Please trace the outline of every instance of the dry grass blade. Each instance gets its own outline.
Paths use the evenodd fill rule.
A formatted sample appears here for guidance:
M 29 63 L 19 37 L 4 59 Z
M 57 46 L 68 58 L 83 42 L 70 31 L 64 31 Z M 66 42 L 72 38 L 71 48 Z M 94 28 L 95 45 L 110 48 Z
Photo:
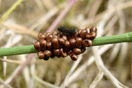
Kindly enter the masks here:
M 65 78 L 64 83 L 62 85 L 64 88 L 66 86 L 67 80 L 68 80 L 70 76 L 78 65 L 83 58 L 82 59 L 82 55 L 79 55 L 78 60 L 74 63 L 72 67 Z
M 2 85 L 1 86 L 0 84 L 1 88 L 4 86 L 2 86 L 3 84 L 6 88 L 14 88 L 4 82 L 0 77 L 0 82 Z
M 23 62 L 15 60 L 11 60 L 7 59 L 6 60 L 4 59 L 0 59 L 0 61 L 6 62 L 9 63 L 18 64 L 22 64 Z
M 93 4 L 90 11 L 88 15 L 88 18 L 94 17 L 96 14 L 103 0 L 96 0 L 98 1 L 93 1 Z
M 30 68 L 31 76 L 30 84 L 30 88 L 33 88 L 34 86 L 34 79 L 35 69 L 35 65 L 36 64 L 32 63 Z M 32 61 L 36 61 L 36 58 L 33 58 Z
M 96 65 L 97 65 L 99 70 L 103 72 L 104 72 L 105 76 L 109 78 L 107 79 L 110 79 L 113 84 L 118 88 L 123 88 L 121 87 L 125 88 L 129 88 L 128 87 L 119 82 L 109 71 L 104 65 L 100 55 L 99 55 L 98 51 L 98 47 L 93 47 L 92 51 L 93 49 L 93 53 L 96 59 L 95 58 Z
M 29 76 L 30 72 L 29 74 L 29 68 L 27 67 L 25 67 L 22 73 L 23 73 L 24 78 L 26 85 L 27 88 L 30 88 L 30 74 Z M 24 55 L 20 55 L 19 57 L 20 61 L 22 61 L 26 63 L 26 56 Z
M 37 38 L 38 34 L 38 33 L 34 31 L 23 26 L 18 24 L 14 24 L 4 23 L 2 24 L 5 25 L 7 27 L 12 29 L 15 33 L 26 34 L 27 34 L 35 38 Z
M 100 82 L 103 77 L 104 73 L 100 71 L 99 72 L 94 80 L 89 87 L 90 88 L 95 88 L 99 82 Z
M 42 83 L 42 84 L 52 88 L 61 88 L 59 87 L 54 85 L 44 81 L 36 76 L 34 74 L 34 79 L 39 82 Z

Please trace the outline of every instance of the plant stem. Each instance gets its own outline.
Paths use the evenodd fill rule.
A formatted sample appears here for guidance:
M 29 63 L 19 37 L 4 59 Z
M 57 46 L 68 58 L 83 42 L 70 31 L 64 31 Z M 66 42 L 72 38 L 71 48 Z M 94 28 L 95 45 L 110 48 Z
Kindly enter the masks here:
M 110 44 L 118 43 L 125 42 L 132 42 L 132 32 L 128 32 L 130 33 L 126 33 L 121 35 L 117 35 L 105 37 L 95 38 L 93 41 L 93 46 L 101 45 Z
M 34 49 L 34 45 L 30 45 L 28 46 L 23 46 L 17 47 L 5 48 L 1 48 L 0 51 L 0 56 L 5 56 L 16 55 L 23 54 L 36 53 L 37 52 L 35 48 Z
M 132 32 L 128 32 L 130 33 L 126 33 L 121 35 L 116 35 L 112 36 L 104 37 L 95 38 L 93 41 L 93 45 L 91 46 L 103 45 L 107 44 L 111 44 L 125 42 L 132 42 Z M 5 48 L 1 48 L 0 51 L 0 56 L 5 56 L 16 55 L 23 54 L 36 53 L 37 52 L 34 47 L 34 45 L 31 45 L 27 46 L 23 46 L 17 47 Z

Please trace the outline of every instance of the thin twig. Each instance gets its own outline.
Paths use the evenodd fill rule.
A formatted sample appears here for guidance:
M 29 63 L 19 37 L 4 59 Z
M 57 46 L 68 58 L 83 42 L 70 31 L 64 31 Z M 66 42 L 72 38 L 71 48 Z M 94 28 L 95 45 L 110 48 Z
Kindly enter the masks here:
M 13 78 L 11 82 L 10 81 L 11 86 L 15 81 L 17 78 L 21 73 L 25 67 L 29 64 L 31 60 L 34 55 L 35 54 L 30 54 L 30 55 L 27 59 L 25 63 L 24 63 L 16 74 Z
M 0 77 L 0 83 L 2 84 L 7 88 L 14 88 L 4 82 Z
M 62 20 L 64 17 L 68 12 L 74 4 L 76 1 L 77 0 L 71 0 L 65 8 L 66 9 L 62 10 L 62 13 L 61 11 L 59 15 L 56 19 L 51 25 L 48 30 L 48 32 L 52 32 Z
M 13 4 L 12 7 L 9 8 L 6 13 L 2 16 L 2 20 L 0 20 L 0 22 L 5 20 L 13 11 L 17 8 L 19 4 L 21 4 L 23 0 L 17 0 L 19 1 L 15 1 L 17 2 Z

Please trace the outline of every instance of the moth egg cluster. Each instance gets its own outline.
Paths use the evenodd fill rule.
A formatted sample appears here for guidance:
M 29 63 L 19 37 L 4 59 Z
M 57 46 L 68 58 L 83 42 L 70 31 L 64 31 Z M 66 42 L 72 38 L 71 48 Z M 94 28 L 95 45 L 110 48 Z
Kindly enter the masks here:
M 96 27 L 92 27 L 92 28 L 87 27 L 84 29 L 78 29 L 78 30 L 75 34 L 71 35 L 65 35 L 61 32 L 59 30 L 58 34 L 57 32 L 52 32 L 54 33 L 47 32 L 46 34 L 40 33 L 39 32 L 38 39 L 34 44 L 35 49 L 38 51 L 38 55 L 39 59 L 49 60 L 48 59 L 50 58 L 48 57 L 54 58 L 55 56 L 60 57 L 65 57 L 69 55 L 73 61 L 77 60 L 77 55 L 81 54 L 81 53 L 85 52 L 86 49 L 84 48 L 91 46 L 92 46 L 92 41 L 97 35 L 97 29 Z

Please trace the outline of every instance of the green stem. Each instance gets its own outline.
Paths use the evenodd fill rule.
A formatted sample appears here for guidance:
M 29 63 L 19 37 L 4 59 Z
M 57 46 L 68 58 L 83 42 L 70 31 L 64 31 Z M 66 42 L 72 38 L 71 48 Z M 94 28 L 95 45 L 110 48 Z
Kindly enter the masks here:
M 105 37 L 100 37 L 93 40 L 93 46 L 101 45 L 110 44 L 118 43 L 125 42 L 132 42 L 132 32 L 128 32 L 130 33 L 126 33 L 121 35 L 117 35 Z M 1 48 L 0 51 L 0 56 L 5 56 L 16 55 L 23 54 L 36 53 L 37 52 L 34 47 L 34 45 L 31 45 L 27 46 L 23 46 L 17 47 L 5 48 Z
M 126 33 L 121 35 L 116 35 L 112 36 L 104 37 L 97 38 L 93 40 L 93 46 L 101 45 L 110 44 L 118 43 L 125 42 L 132 42 L 132 32 L 128 32 L 130 33 Z
M 31 45 L 27 46 L 23 46 L 17 47 L 5 48 L 1 48 L 0 51 L 0 56 L 5 56 L 16 55 L 23 54 L 36 53 L 38 51 L 35 50 L 34 45 Z

